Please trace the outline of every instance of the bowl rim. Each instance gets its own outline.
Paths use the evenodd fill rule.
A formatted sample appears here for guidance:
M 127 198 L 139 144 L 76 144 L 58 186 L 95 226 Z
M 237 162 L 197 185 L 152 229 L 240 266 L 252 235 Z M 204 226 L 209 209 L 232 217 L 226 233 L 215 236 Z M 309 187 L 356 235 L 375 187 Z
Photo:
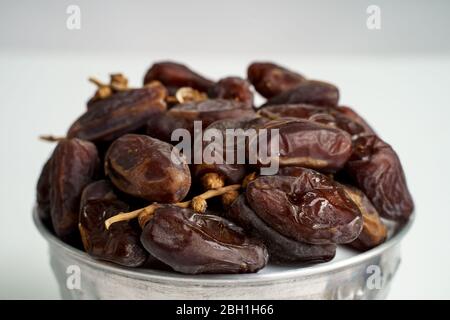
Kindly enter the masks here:
M 35 225 L 42 236 L 48 241 L 49 245 L 57 248 L 61 251 L 75 259 L 98 270 L 106 271 L 129 278 L 161 283 L 176 282 L 201 284 L 202 285 L 230 284 L 235 285 L 237 281 L 240 284 L 246 284 L 285 280 L 289 280 L 295 278 L 303 278 L 338 271 L 342 269 L 346 269 L 372 259 L 400 243 L 401 239 L 405 236 L 410 229 L 415 219 L 415 214 L 413 213 L 407 223 L 394 232 L 393 236 L 381 245 L 346 259 L 334 262 L 333 261 L 323 264 L 315 264 L 289 270 L 283 270 L 262 274 L 258 273 L 246 274 L 203 274 L 195 275 L 183 274 L 172 271 L 168 271 L 149 269 L 141 269 L 126 267 L 93 258 L 85 252 L 80 250 L 65 243 L 55 236 L 44 224 L 39 217 L 36 204 L 33 209 L 33 220 Z

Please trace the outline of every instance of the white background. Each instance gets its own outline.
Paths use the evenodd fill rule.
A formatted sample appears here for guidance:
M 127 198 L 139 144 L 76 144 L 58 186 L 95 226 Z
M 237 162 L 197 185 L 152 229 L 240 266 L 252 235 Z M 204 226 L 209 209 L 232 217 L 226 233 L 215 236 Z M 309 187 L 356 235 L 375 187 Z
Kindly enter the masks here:
M 0 176 L 0 298 L 59 298 L 57 287 L 49 266 L 46 244 L 32 225 L 31 212 L 35 195 L 34 187 L 42 165 L 54 146 L 37 140 L 38 135 L 48 133 L 63 135 L 71 123 L 85 108 L 85 102 L 95 89 L 85 80 L 90 74 L 105 79 L 110 72 L 124 71 L 129 77 L 132 85 L 139 85 L 146 70 L 153 61 L 165 59 L 180 60 L 214 79 L 227 75 L 244 75 L 249 62 L 256 59 L 274 60 L 301 72 L 312 78 L 329 80 L 340 87 L 342 104 L 350 105 L 367 118 L 385 140 L 392 144 L 401 157 L 411 191 L 416 203 L 416 222 L 403 242 L 403 260 L 392 287 L 390 298 L 450 298 L 450 234 L 449 190 L 450 176 L 449 162 L 450 116 L 450 25 L 446 16 L 450 10 L 449 2 L 441 1 L 372 1 L 315 1 L 311 3 L 304 1 L 247 1 L 233 1 L 160 2 L 64 1 L 0 1 Z M 371 31 L 366 28 L 366 9 L 369 4 L 379 4 L 382 14 L 382 30 Z M 69 31 L 66 27 L 66 7 L 70 4 L 79 4 L 82 16 L 81 30 Z

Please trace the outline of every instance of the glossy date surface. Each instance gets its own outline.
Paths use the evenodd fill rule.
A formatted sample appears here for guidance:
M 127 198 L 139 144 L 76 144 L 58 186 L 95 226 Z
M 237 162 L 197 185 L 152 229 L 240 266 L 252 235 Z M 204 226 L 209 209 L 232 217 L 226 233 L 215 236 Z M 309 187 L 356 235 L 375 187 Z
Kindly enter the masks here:
M 97 150 L 94 144 L 90 142 L 77 139 L 66 139 L 58 143 L 52 155 L 50 178 L 51 183 L 50 194 L 50 210 L 53 227 L 56 234 L 61 238 L 70 241 L 75 235 L 78 236 L 78 219 L 81 194 L 85 186 L 92 182 L 99 167 L 99 160 Z
M 223 218 L 214 215 L 198 214 L 189 209 L 184 209 L 173 206 L 166 206 L 156 210 L 153 217 L 144 228 L 141 237 L 141 241 L 145 248 L 154 256 L 179 272 L 191 274 L 208 273 L 245 273 L 258 271 L 267 264 L 268 254 L 264 245 L 258 240 L 246 236 L 241 228 Z
M 363 224 L 361 213 L 355 203 L 350 199 L 342 188 L 333 183 L 333 181 L 324 175 L 309 169 L 297 168 L 296 176 L 291 175 L 283 176 L 261 176 L 249 183 L 246 193 L 247 200 L 250 206 L 260 218 L 264 220 L 268 225 L 287 237 L 295 240 L 312 244 L 318 244 L 349 243 L 356 239 L 360 233 Z
M 189 121 L 202 121 L 202 128 L 205 128 L 217 120 L 237 118 L 250 117 L 254 116 L 255 113 L 251 107 L 244 103 L 237 101 L 222 99 L 210 99 L 205 101 L 190 102 L 178 105 L 170 109 L 167 113 L 171 116 Z
M 344 167 L 352 152 L 352 143 L 350 135 L 342 130 L 307 120 L 291 118 L 279 118 L 281 119 L 269 121 L 259 128 L 266 129 L 270 135 L 270 130 L 277 129 L 279 136 L 279 154 L 271 155 L 269 157 L 277 157 L 281 167 L 286 166 L 301 166 L 327 172 L 334 172 Z M 267 139 L 267 150 L 270 150 L 270 146 L 272 135 Z
M 351 246 L 359 250 L 364 251 L 373 248 L 384 242 L 387 238 L 387 228 L 381 219 L 376 209 L 364 193 L 360 190 L 354 187 L 347 185 L 343 185 L 344 190 L 347 194 L 359 208 L 362 214 L 363 222 L 363 227 L 361 232 L 357 239 L 349 244 Z
M 175 62 L 166 61 L 153 64 L 144 77 L 144 85 L 156 80 L 160 82 L 168 88 L 170 94 L 174 95 L 179 88 L 184 87 L 189 87 L 206 93 L 214 84 L 214 82 L 206 78 L 195 72 L 185 65 Z
M 189 190 L 191 185 L 191 178 L 189 169 L 185 159 L 176 152 L 172 153 L 174 147 L 167 143 L 144 135 L 128 134 L 116 140 L 109 148 L 105 160 L 105 173 L 117 188 L 129 195 L 150 201 L 169 203 L 181 201 L 185 197 Z M 171 158 L 175 157 L 175 161 Z
M 88 110 L 72 124 L 67 134 L 68 138 L 78 138 L 94 142 L 110 142 L 127 133 L 132 133 L 144 126 L 150 117 L 156 114 L 163 112 L 166 108 L 166 104 L 164 100 L 167 94 L 166 88 L 157 82 L 147 87 L 119 92 L 107 98 L 99 100 L 92 104 Z
M 142 246 L 139 238 L 140 234 L 136 227 L 131 226 L 130 222 L 124 221 L 113 224 L 108 231 L 105 227 L 105 220 L 119 213 L 129 211 L 129 206 L 118 198 L 111 183 L 105 180 L 100 180 L 90 184 L 84 189 L 81 198 L 79 221 L 79 228 L 84 248 L 87 253 L 99 259 L 112 262 L 129 267 L 136 267 L 146 263 L 148 255 Z
M 265 104 L 265 106 L 269 105 L 302 103 L 323 106 L 337 106 L 339 99 L 339 91 L 336 86 L 322 81 L 312 80 L 304 80 L 297 86 L 287 91 L 285 91 L 269 99 Z
M 320 245 L 314 245 L 294 240 L 283 235 L 265 223 L 248 205 L 245 195 L 240 195 L 233 203 L 229 209 L 223 213 L 225 217 L 235 222 L 246 230 L 250 234 L 262 240 L 267 247 L 270 257 L 270 261 L 276 263 L 288 263 L 295 262 L 314 263 L 327 262 L 334 258 L 336 251 L 336 244 Z
M 410 193 L 406 183 L 406 179 L 398 156 L 392 147 L 374 135 L 359 137 L 354 143 L 354 151 L 351 158 L 346 165 L 346 171 L 356 184 L 368 197 L 382 217 L 403 222 L 407 220 L 413 212 L 414 204 Z
M 257 91 L 259 93 L 266 98 L 271 98 L 279 94 L 294 88 L 296 87 L 306 79 L 303 76 L 295 72 L 289 70 L 279 65 L 268 62 L 254 62 L 248 67 L 247 72 L 248 79 L 253 85 Z

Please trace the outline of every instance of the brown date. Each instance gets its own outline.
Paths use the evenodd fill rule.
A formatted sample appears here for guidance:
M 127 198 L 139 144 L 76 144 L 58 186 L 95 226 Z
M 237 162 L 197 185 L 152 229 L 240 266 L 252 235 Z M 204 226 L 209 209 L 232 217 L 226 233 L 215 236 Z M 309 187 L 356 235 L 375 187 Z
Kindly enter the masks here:
M 225 217 L 235 222 L 253 236 L 262 240 L 269 252 L 269 261 L 277 263 L 302 262 L 315 263 L 331 261 L 334 257 L 336 252 L 336 244 L 320 245 L 314 245 L 301 242 L 291 239 L 281 234 L 269 226 L 248 206 L 245 195 L 240 195 L 233 203 L 229 209 L 223 213 Z
M 341 187 L 337 186 L 333 181 L 326 176 L 312 170 L 303 168 L 297 168 L 297 176 L 262 176 L 249 183 L 246 192 L 247 200 L 250 206 L 260 218 L 264 220 L 268 225 L 280 233 L 295 240 L 312 244 L 350 243 L 359 236 L 362 226 L 362 220 L 361 213 L 358 208 Z
M 227 77 L 218 81 L 214 86 L 210 88 L 209 93 L 209 97 L 213 98 L 217 98 L 233 100 L 238 101 L 244 103 L 250 107 L 254 106 L 253 105 L 253 93 L 251 90 L 249 82 L 241 78 L 237 77 Z
M 68 132 L 67 136 L 71 139 L 75 137 L 94 142 L 110 142 L 126 133 L 131 133 L 145 126 L 147 120 L 154 115 L 162 112 L 167 108 L 164 100 L 167 94 L 166 88 L 159 83 L 153 83 L 146 87 L 138 89 L 132 89 L 119 92 L 107 98 L 98 100 L 92 104 L 90 108 L 79 118 L 73 123 Z
M 210 99 L 204 101 L 190 102 L 178 105 L 168 110 L 167 114 L 176 118 L 184 119 L 188 121 L 202 121 L 202 128 L 205 128 L 215 121 L 225 119 L 251 117 L 255 117 L 255 111 L 244 103 L 232 100 L 218 99 Z
M 257 112 L 261 115 L 270 119 L 276 119 L 282 117 L 292 117 L 304 119 L 336 127 L 345 131 L 354 136 L 362 134 L 373 134 L 373 131 L 370 127 L 364 120 L 348 107 L 324 107 L 306 104 L 281 104 L 263 107 Z
M 374 135 L 360 137 L 354 141 L 354 151 L 351 158 L 346 165 L 346 171 L 356 184 L 367 196 L 382 217 L 389 219 L 403 222 L 407 220 L 411 214 L 414 208 L 413 200 L 408 189 L 403 169 L 399 159 L 392 147 Z
M 144 85 L 156 80 L 159 81 L 167 87 L 169 91 L 169 94 L 174 95 L 179 88 L 184 87 L 190 87 L 202 92 L 207 92 L 214 84 L 214 82 L 196 73 L 183 64 L 165 61 L 153 64 L 144 77 Z
M 266 143 L 269 145 L 271 140 L 271 129 L 279 129 L 279 165 L 281 166 L 300 166 L 314 169 L 326 172 L 335 172 L 343 167 L 351 155 L 352 151 L 352 143 L 350 135 L 342 130 L 311 121 L 301 119 L 289 118 L 282 118 L 268 122 L 259 128 L 268 129 L 269 136 Z M 276 158 L 278 155 L 269 155 Z
M 265 266 L 268 260 L 267 249 L 260 241 L 246 236 L 241 228 L 225 219 L 218 216 L 205 214 L 198 214 L 190 209 L 184 209 L 173 206 L 165 206 L 156 210 L 154 215 L 144 227 L 141 237 L 141 242 L 148 252 L 171 267 L 178 272 L 190 274 L 209 273 L 243 273 L 256 272 Z
M 105 159 L 105 173 L 117 188 L 129 195 L 151 201 L 166 203 L 171 203 L 181 201 L 186 195 L 190 189 L 191 181 L 190 171 L 185 159 L 180 156 L 177 151 L 172 154 L 173 146 L 165 142 L 147 136 L 134 134 L 127 134 L 113 142 L 107 152 Z M 171 160 L 173 155 L 179 163 L 177 163 Z
M 51 168 L 51 158 L 46 161 L 46 162 L 42 169 L 37 183 L 36 190 L 37 211 L 41 220 L 45 221 L 49 221 L 51 218 L 50 213 L 51 209 L 50 200 L 50 194 L 51 184 L 50 180 Z
M 302 103 L 323 106 L 337 106 L 339 99 L 339 91 L 333 84 L 315 80 L 305 80 L 294 88 L 283 92 L 272 98 L 267 101 L 264 106 L 280 104 L 297 104 Z
M 266 98 L 271 98 L 283 92 L 287 91 L 296 87 L 306 79 L 303 76 L 273 63 L 265 62 L 255 62 L 250 65 L 247 70 L 247 75 L 249 80 L 253 85 L 258 93 L 259 93 Z
M 112 262 L 129 267 L 136 267 L 144 264 L 147 260 L 147 253 L 140 243 L 140 233 L 127 221 L 123 221 L 113 224 L 107 231 L 105 227 L 105 220 L 121 212 L 128 212 L 129 206 L 118 198 L 111 184 L 105 180 L 100 180 L 90 184 L 84 189 L 81 198 L 79 221 L 79 229 L 84 248 L 88 254 L 96 258 Z
M 51 218 L 54 230 L 57 235 L 64 240 L 69 241 L 73 239 L 74 235 L 78 236 L 78 223 L 80 200 L 81 194 L 85 186 L 89 184 L 93 179 L 99 167 L 99 160 L 97 150 L 93 143 L 74 138 L 61 140 L 53 151 L 50 177 L 51 187 L 50 195 L 51 211 Z
M 380 218 L 377 211 L 364 193 L 360 190 L 354 187 L 346 185 L 342 185 L 346 193 L 360 209 L 363 219 L 363 227 L 361 232 L 357 239 L 349 244 L 351 246 L 356 249 L 363 251 L 370 249 L 377 246 L 385 241 L 387 237 L 387 228 Z

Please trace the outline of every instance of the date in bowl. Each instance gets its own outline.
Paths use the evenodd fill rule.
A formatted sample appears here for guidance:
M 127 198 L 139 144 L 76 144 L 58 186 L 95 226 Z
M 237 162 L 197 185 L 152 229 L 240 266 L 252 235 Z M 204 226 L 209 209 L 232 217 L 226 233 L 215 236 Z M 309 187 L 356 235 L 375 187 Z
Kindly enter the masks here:
M 384 299 L 387 295 L 393 278 L 401 261 L 400 250 L 401 241 L 412 225 L 413 219 L 399 229 L 393 225 L 389 226 L 389 238 L 386 242 L 371 250 L 361 253 L 339 246 L 335 259 L 330 262 L 311 266 L 293 265 L 269 265 L 261 271 L 255 274 L 225 275 L 183 275 L 174 272 L 144 269 L 133 269 L 122 267 L 93 259 L 86 253 L 64 243 L 51 233 L 39 218 L 36 209 L 33 213 L 34 223 L 42 235 L 48 242 L 51 266 L 58 283 L 62 299 L 234 299 Z

